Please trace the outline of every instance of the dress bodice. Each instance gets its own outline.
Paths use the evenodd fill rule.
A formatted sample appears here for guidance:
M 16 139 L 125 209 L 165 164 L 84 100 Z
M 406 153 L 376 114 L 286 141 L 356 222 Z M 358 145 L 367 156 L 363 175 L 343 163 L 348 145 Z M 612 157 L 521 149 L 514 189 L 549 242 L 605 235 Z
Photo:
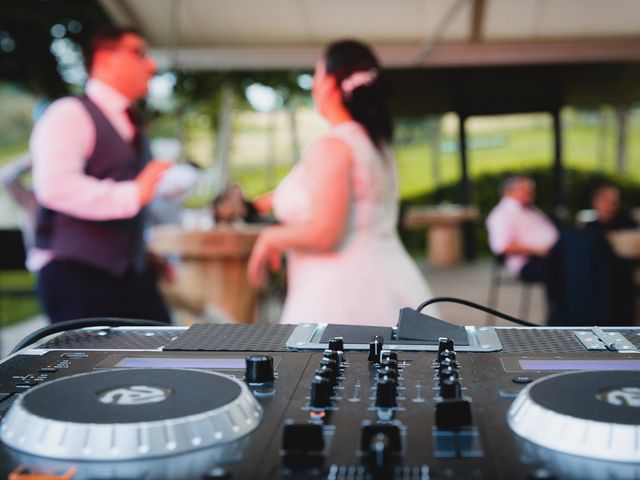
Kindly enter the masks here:
M 352 153 L 351 186 L 351 203 L 342 245 L 347 245 L 352 237 L 364 231 L 381 235 L 390 235 L 394 233 L 398 214 L 397 199 L 397 181 L 394 161 L 390 149 L 385 146 L 379 149 L 372 143 L 363 127 L 356 122 L 352 121 L 334 126 L 328 133 L 319 138 L 307 148 L 300 161 L 278 187 L 274 197 L 274 212 L 280 222 L 292 224 L 304 223 L 309 220 L 311 213 L 311 205 L 309 195 L 309 186 L 315 181 L 309 170 L 310 162 L 323 161 L 321 157 L 313 154 L 313 150 L 329 138 L 338 138 L 348 146 Z

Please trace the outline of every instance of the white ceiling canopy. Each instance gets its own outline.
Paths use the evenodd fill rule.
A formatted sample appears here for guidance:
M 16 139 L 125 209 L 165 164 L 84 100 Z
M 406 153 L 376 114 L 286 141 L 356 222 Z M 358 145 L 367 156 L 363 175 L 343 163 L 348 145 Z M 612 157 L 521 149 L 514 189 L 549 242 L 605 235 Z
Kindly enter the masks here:
M 293 0 L 100 0 L 103 7 L 118 25 L 136 26 L 145 34 L 161 67 L 209 70 L 312 68 L 326 43 L 343 38 L 357 38 L 372 45 L 387 68 L 417 68 L 617 62 L 640 62 L 640 0 Z

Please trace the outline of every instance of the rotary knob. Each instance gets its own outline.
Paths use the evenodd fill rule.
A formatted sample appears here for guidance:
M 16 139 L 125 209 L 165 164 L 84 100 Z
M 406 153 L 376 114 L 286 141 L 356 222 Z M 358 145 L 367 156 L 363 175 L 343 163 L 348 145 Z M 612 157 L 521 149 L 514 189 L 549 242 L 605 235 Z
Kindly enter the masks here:
M 329 368 L 334 371 L 336 379 L 339 376 L 340 372 L 340 367 L 338 362 L 330 358 L 322 357 L 320 364 L 321 369 L 323 366 Z
M 438 352 L 439 354 L 445 350 L 453 351 L 454 349 L 454 344 L 453 340 L 445 337 L 440 337 L 438 343 Z
M 332 369 L 325 367 L 327 366 L 323 366 L 315 370 L 315 375 L 320 377 L 327 378 L 330 382 L 332 386 L 332 390 L 334 385 L 336 385 L 337 381 L 335 374 L 335 373 Z
M 459 375 L 457 371 L 453 368 L 449 366 L 439 370 L 439 374 L 438 375 L 440 384 L 446 379 L 453 377 L 454 378 L 458 379 Z
M 437 358 L 434 362 L 435 365 L 439 365 L 443 360 L 448 359 L 452 359 L 452 352 L 448 350 L 443 350 L 443 351 L 437 353 Z
M 388 350 L 382 350 L 381 354 L 381 358 L 383 362 L 387 360 L 387 359 L 391 360 L 398 361 L 398 356 L 397 352 Z
M 328 349 L 334 351 L 344 351 L 344 341 L 343 337 L 335 337 L 331 339 L 330 339 L 328 343 Z
M 385 365 L 378 369 L 378 374 L 379 378 L 388 377 L 392 379 L 397 380 L 398 376 L 398 374 L 397 370 Z
M 398 364 L 397 360 L 395 360 L 388 358 L 383 358 L 381 362 L 381 366 L 383 367 L 387 366 L 395 370 L 398 370 Z
M 444 399 L 459 399 L 462 397 L 461 390 L 460 380 L 454 377 L 444 378 L 440 383 L 440 396 Z
M 332 351 L 336 353 L 338 357 L 338 361 L 341 363 L 345 361 L 344 346 L 344 341 L 343 337 L 333 337 L 328 343 L 328 350 Z
M 377 364 L 379 364 L 381 360 L 381 354 L 383 346 L 383 337 L 375 335 L 372 339 L 369 345 L 369 350 L 368 361 Z
M 456 369 L 458 368 L 458 363 L 453 360 L 452 359 L 447 357 L 447 358 L 442 359 L 439 363 L 438 367 L 439 371 L 449 367 Z
M 262 384 L 274 381 L 273 357 L 265 355 L 255 355 L 245 358 L 246 365 L 245 370 L 245 381 L 251 385 Z
M 375 406 L 379 408 L 392 408 L 397 406 L 396 396 L 397 392 L 397 386 L 395 380 L 385 377 L 377 382 Z
M 331 393 L 333 388 L 329 379 L 315 375 L 311 383 L 310 402 L 311 407 L 319 409 L 327 408 L 331 406 Z
M 329 349 L 325 349 L 323 353 L 323 358 L 327 358 L 337 361 L 335 362 L 340 362 L 340 356 L 338 351 L 336 351 Z

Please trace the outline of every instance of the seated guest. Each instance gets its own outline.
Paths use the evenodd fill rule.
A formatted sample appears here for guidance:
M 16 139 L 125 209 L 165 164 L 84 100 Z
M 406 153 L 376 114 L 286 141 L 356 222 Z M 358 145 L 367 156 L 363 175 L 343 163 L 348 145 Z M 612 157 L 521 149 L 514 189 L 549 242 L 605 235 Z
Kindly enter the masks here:
M 595 211 L 596 215 L 595 219 L 585 224 L 585 228 L 596 229 L 603 231 L 607 231 L 638 228 L 636 223 L 627 213 L 620 211 L 620 190 L 615 186 L 608 183 L 597 188 L 593 193 L 591 198 L 592 206 Z
M 541 281 L 543 276 L 543 264 L 542 260 L 556 241 L 558 237 L 557 229 L 551 221 L 538 209 L 534 207 L 535 193 L 535 183 L 529 177 L 517 176 L 508 179 L 503 186 L 501 200 L 493 209 L 487 218 L 486 223 L 489 235 L 490 248 L 494 254 L 505 257 L 506 266 L 513 274 L 526 281 Z
M 245 198 L 241 187 L 236 184 L 232 184 L 214 199 L 212 207 L 214 219 L 216 223 L 233 223 L 239 221 L 249 223 L 260 223 L 265 221 L 254 204 Z

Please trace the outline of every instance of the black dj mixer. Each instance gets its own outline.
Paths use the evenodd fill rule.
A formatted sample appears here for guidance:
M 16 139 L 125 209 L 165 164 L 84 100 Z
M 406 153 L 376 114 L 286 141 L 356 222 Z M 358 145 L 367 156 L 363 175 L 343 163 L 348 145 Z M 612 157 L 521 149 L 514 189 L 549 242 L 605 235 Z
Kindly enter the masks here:
M 379 479 L 427 480 L 450 479 L 640 479 L 640 330 L 631 328 L 529 328 L 469 327 L 434 340 L 401 340 L 392 329 L 314 325 L 196 325 L 192 327 L 92 327 L 51 335 L 13 354 L 0 363 L 0 477 L 15 479 L 323 479 L 334 480 Z

